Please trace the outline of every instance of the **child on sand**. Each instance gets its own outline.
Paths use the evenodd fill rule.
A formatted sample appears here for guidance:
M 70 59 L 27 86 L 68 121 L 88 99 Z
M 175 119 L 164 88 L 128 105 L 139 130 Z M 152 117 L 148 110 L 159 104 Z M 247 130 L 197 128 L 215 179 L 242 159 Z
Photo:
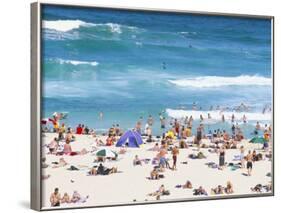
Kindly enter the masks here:
M 65 192 L 61 200 L 61 203 L 70 203 L 71 201 L 70 200 L 70 196 L 66 193 Z
M 177 157 L 178 153 L 179 155 L 179 150 L 177 146 L 176 146 L 174 147 L 173 147 L 172 151 L 173 163 L 172 170 L 176 170 L 177 168 L 176 169 Z

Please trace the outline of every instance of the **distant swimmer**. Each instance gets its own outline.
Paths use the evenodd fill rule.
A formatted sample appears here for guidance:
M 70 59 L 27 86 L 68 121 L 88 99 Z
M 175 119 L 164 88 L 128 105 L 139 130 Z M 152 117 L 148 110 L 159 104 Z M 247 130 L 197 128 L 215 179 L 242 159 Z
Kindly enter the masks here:
M 220 106 L 218 105 L 217 104 L 216 110 L 220 110 Z
M 261 128 L 259 121 L 258 123 L 257 121 L 255 128 L 257 129 L 255 130 L 260 130 Z
M 103 112 L 100 112 L 99 115 L 99 119 L 102 120 L 104 115 L 103 116 Z
M 204 120 L 202 114 L 200 114 L 200 120 L 203 121 Z
M 247 119 L 244 113 L 243 118 L 243 122 L 246 123 L 247 123 Z
M 165 71 L 166 67 L 166 63 L 164 61 L 162 64 L 162 69 L 164 69 Z
M 222 116 L 222 122 L 225 122 L 225 117 L 223 113 Z
M 235 118 L 234 114 L 232 114 L 231 121 L 232 122 L 234 122 Z
M 209 110 L 212 111 L 213 110 L 213 106 L 211 105 Z
M 208 119 L 211 119 L 211 115 L 212 114 L 208 113 Z
M 197 110 L 197 106 L 195 102 L 193 102 L 192 106 L 192 110 Z
M 152 115 L 149 115 L 148 119 L 147 120 L 148 125 L 149 123 L 149 126 L 152 126 L 154 121 Z

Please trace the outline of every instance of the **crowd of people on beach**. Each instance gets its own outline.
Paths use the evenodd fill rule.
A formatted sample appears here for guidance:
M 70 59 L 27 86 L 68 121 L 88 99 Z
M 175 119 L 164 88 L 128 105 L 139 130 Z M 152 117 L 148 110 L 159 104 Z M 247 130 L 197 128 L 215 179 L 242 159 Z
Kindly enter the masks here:
M 165 178 L 165 170 L 177 171 L 178 157 L 182 149 L 187 149 L 190 147 L 196 147 L 197 151 L 187 157 L 193 160 L 206 158 L 205 154 L 200 150 L 205 149 L 210 153 L 218 154 L 218 163 L 212 162 L 206 164 L 210 167 L 222 170 L 229 166 L 247 170 L 245 175 L 251 177 L 254 163 L 260 160 L 267 158 L 271 160 L 272 155 L 270 151 L 266 155 L 260 151 L 247 149 L 241 143 L 245 137 L 241 128 L 235 121 L 235 116 L 233 113 L 231 129 L 210 129 L 206 130 L 206 124 L 204 124 L 204 117 L 200 115 L 200 122 L 195 127 L 192 115 L 184 117 L 180 119 L 174 118 L 170 118 L 169 125 L 163 111 L 159 115 L 160 128 L 162 131 L 162 136 L 154 136 L 152 132 L 152 127 L 156 124 L 152 115 L 148 116 L 143 129 L 143 117 L 139 118 L 133 130 L 141 135 L 145 143 L 152 143 L 155 145 L 148 150 L 156 152 L 155 157 L 151 160 L 152 168 L 148 178 L 150 180 L 157 180 Z M 59 118 L 53 117 L 53 131 L 58 135 L 46 145 L 49 154 L 61 156 L 58 162 L 51 168 L 58 168 L 67 166 L 68 164 L 62 156 L 86 155 L 91 151 L 84 149 L 80 151 L 73 151 L 71 144 L 76 141 L 78 135 L 88 135 L 92 137 L 96 148 L 92 150 L 97 150 L 97 147 L 108 146 L 113 146 L 124 133 L 119 124 L 112 125 L 105 135 L 107 140 L 102 140 L 98 138 L 95 130 L 83 124 L 78 124 L 75 129 L 68 127 L 63 123 L 59 126 Z M 58 206 L 62 203 L 86 202 L 87 198 L 82 198 L 76 191 L 70 199 L 67 193 L 61 198 L 57 187 L 52 194 L 50 200 L 52 206 Z M 262 149 L 268 151 L 271 135 L 271 125 L 265 124 L 263 128 L 258 121 L 253 130 L 253 136 L 259 136 L 261 131 L 264 141 Z M 92 176 L 101 175 L 107 175 L 117 173 L 117 167 L 107 168 L 101 163 L 97 166 L 93 166 L 86 174 Z M 229 180 L 224 188 L 221 184 L 211 189 L 210 194 L 230 194 L 234 193 L 233 185 Z M 226 156 L 229 149 L 235 149 L 239 150 L 240 155 L 233 157 L 240 162 L 236 165 L 226 162 Z M 170 194 L 170 191 L 165 189 L 163 184 L 157 191 L 149 194 L 159 200 L 161 196 Z M 141 166 L 150 162 L 150 159 L 142 159 L 137 155 L 132 159 L 134 166 Z M 194 195 L 208 195 L 207 191 L 201 186 L 192 190 Z M 181 188 L 192 189 L 193 187 L 189 180 L 183 185 L 178 185 L 177 188 Z M 118 154 L 126 154 L 126 147 L 122 146 Z M 251 190 L 256 192 L 261 191 L 265 187 L 255 187 Z M 97 162 L 104 162 L 105 158 L 101 159 L 97 158 Z M 212 115 L 208 114 L 208 119 L 212 119 Z M 266 189 L 270 189 L 270 185 L 267 185 Z M 222 122 L 226 119 L 222 116 Z M 47 131 L 43 127 L 43 133 Z M 44 160 L 42 163 L 47 167 Z M 169 161 L 171 156 L 172 162 Z M 242 119 L 246 121 L 246 117 Z

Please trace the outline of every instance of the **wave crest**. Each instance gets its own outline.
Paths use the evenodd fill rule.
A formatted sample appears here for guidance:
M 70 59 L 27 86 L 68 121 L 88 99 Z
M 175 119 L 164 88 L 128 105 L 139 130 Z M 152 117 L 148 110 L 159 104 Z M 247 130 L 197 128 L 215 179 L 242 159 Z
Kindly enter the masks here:
M 43 28 L 48 29 L 54 30 L 62 32 L 65 32 L 77 29 L 81 27 L 101 27 L 109 29 L 110 32 L 120 34 L 122 33 L 122 28 L 130 30 L 134 30 L 138 28 L 137 27 L 122 25 L 115 23 L 92 23 L 86 22 L 79 20 L 57 20 L 55 21 L 43 20 L 42 25 Z
M 58 62 L 61 64 L 71 64 L 76 66 L 77 65 L 86 65 L 97 66 L 99 63 L 95 61 L 84 61 L 72 60 L 68 60 L 58 59 Z
M 272 81 L 271 78 L 261 77 L 263 76 L 258 76 L 240 75 L 242 76 L 231 77 L 211 76 L 195 77 L 182 79 L 172 80 L 167 80 L 171 83 L 177 86 L 182 87 L 206 88 L 230 86 L 268 86 L 272 85 Z

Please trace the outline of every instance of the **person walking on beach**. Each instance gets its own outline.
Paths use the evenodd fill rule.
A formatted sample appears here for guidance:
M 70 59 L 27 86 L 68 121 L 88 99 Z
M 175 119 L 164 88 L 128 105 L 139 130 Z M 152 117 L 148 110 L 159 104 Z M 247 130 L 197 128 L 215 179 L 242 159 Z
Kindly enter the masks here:
M 59 189 L 57 188 L 55 188 L 53 193 L 51 194 L 50 198 L 51 206 L 54 207 L 60 206 L 61 197 L 59 191 Z
M 246 155 L 247 166 L 246 164 L 247 168 L 248 176 L 251 176 L 253 165 L 253 156 L 250 150 L 249 151 L 247 157 Z
M 221 147 L 219 151 L 219 169 L 223 170 L 225 165 L 225 151 L 224 147 Z
M 245 151 L 244 146 L 241 146 L 240 149 L 240 156 L 241 168 L 245 168 L 245 158 L 244 153 Z
M 179 150 L 177 146 L 176 146 L 172 149 L 172 153 L 173 163 L 172 170 L 177 170 L 176 166 L 177 162 L 177 155 L 179 154 Z

